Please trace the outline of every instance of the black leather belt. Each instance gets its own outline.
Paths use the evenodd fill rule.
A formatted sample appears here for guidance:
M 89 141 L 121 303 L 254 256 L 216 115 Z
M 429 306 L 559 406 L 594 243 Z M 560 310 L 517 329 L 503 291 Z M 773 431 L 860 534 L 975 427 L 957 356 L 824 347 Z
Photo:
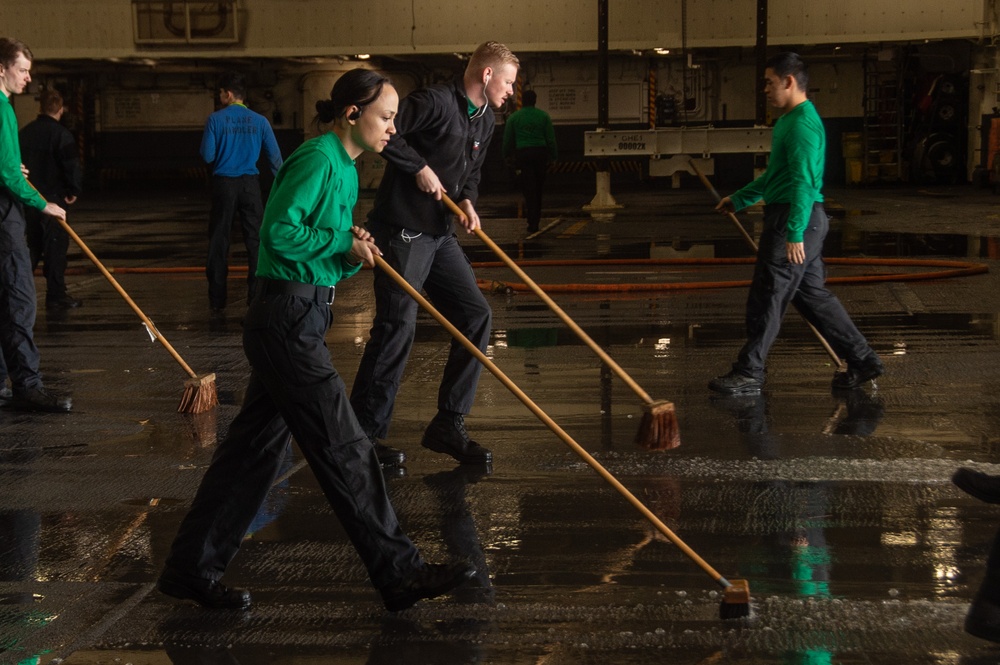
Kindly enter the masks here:
M 270 279 L 271 278 L 257 278 L 260 295 L 272 294 L 277 295 L 290 295 L 309 299 L 322 304 L 329 305 L 333 303 L 335 294 L 335 286 L 320 286 L 291 281 Z

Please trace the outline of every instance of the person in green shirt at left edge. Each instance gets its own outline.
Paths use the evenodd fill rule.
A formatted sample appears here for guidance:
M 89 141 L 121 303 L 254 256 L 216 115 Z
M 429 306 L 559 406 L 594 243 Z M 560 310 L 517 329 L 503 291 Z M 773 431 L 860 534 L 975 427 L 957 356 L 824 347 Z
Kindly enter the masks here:
M 0 37 L 0 103 L 0 350 L 0 403 L 16 409 L 33 411 L 66 412 L 73 408 L 69 397 L 53 395 L 44 388 L 39 367 L 41 357 L 32 337 L 36 314 L 36 295 L 30 254 L 25 236 L 26 224 L 20 205 L 29 206 L 51 217 L 66 219 L 66 211 L 54 203 L 46 201 L 28 181 L 22 166 L 17 121 L 10 99 L 12 95 L 22 93 L 31 79 L 30 72 L 33 56 L 26 44 L 14 39 Z M 10 389 L 5 385 L 8 377 L 11 383 Z
M 213 608 L 248 609 L 252 601 L 248 590 L 228 589 L 220 580 L 277 476 L 293 435 L 389 611 L 406 609 L 421 599 L 442 595 L 476 574 L 470 563 L 427 564 L 401 528 L 388 497 L 375 448 L 359 424 L 347 398 L 345 385 L 333 365 L 324 338 L 330 325 L 335 283 L 374 263 L 373 253 L 380 254 L 367 231 L 352 225 L 352 210 L 358 197 L 358 176 L 353 162 L 364 150 L 380 153 L 393 133 L 399 95 L 385 77 L 371 70 L 354 69 L 339 77 L 329 99 L 317 102 L 318 121 L 333 124 L 332 130 L 303 143 L 281 166 L 264 213 L 255 293 L 244 320 L 243 346 L 252 370 L 243 405 L 215 454 L 173 544 L 157 586 L 164 594 Z

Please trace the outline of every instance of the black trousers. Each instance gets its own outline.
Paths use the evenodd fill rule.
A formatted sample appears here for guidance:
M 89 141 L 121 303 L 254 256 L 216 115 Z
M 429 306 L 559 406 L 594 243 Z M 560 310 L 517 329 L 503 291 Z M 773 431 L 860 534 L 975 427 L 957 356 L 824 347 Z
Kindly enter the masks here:
M 46 301 L 56 301 L 66 297 L 65 273 L 67 265 L 67 256 L 70 238 L 68 234 L 55 218 L 44 214 L 34 209 L 26 209 L 27 227 L 27 240 L 30 252 L 32 269 L 36 268 L 39 262 L 43 261 L 43 274 L 46 279 Z
M 746 307 L 747 340 L 739 354 L 733 370 L 760 379 L 764 378 L 766 357 L 777 336 L 787 308 L 790 303 L 823 335 L 837 354 L 854 367 L 877 357 L 836 296 L 825 287 L 826 271 L 822 256 L 823 244 L 829 228 L 828 218 L 821 203 L 815 203 L 803 239 L 806 257 L 803 264 L 789 263 L 786 252 L 786 223 L 790 212 L 787 204 L 765 205 L 764 224 Z
M 29 251 L 25 237 L 26 223 L 19 204 L 6 192 L 0 191 L 0 348 L 2 355 L 0 366 L 0 386 L 9 375 L 13 389 L 39 388 L 42 384 L 39 352 L 33 340 L 33 329 L 36 317 L 36 294 Z
M 276 478 L 293 435 L 325 494 L 362 560 L 376 589 L 399 582 L 423 562 L 416 548 L 402 530 L 386 492 L 382 473 L 374 448 L 358 424 L 351 409 L 342 380 L 332 364 L 324 338 L 332 319 L 329 306 L 299 296 L 266 294 L 254 298 L 245 317 L 243 343 L 252 371 L 243 406 L 216 452 L 172 546 L 165 566 L 170 574 L 184 578 L 218 580 L 238 550 L 247 531 Z
M 544 147 L 531 147 L 527 148 L 518 148 L 515 153 L 515 159 L 516 167 L 520 172 L 519 180 L 525 203 L 525 213 L 529 230 L 537 230 L 541 219 L 543 188 L 549 162 L 548 149 Z
M 209 231 L 209 248 L 206 266 L 206 272 L 209 288 L 209 300 L 212 307 L 221 308 L 227 304 L 227 285 L 231 227 L 236 216 L 240 216 L 243 236 L 248 258 L 248 272 L 247 277 L 248 301 L 252 299 L 259 251 L 259 232 L 263 215 L 263 205 L 258 174 L 236 177 L 212 176 L 212 201 Z
M 485 353 L 489 339 L 492 315 L 490 307 L 478 286 L 470 263 L 454 234 L 435 236 L 390 227 L 374 226 L 372 233 L 387 262 L 417 290 L 424 290 L 436 308 Z M 351 393 L 351 402 L 363 430 L 372 438 L 386 438 L 396 397 L 415 334 L 418 304 L 383 271 L 376 267 L 374 271 L 375 317 Z M 465 414 L 471 411 L 482 366 L 459 342 L 453 339 L 438 393 L 438 409 Z

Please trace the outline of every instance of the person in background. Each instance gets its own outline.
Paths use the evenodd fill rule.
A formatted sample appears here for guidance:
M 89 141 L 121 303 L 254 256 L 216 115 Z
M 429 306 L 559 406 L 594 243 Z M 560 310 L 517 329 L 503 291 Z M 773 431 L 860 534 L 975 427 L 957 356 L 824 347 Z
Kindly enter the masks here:
M 72 133 L 59 122 L 66 110 L 62 96 L 56 90 L 45 90 L 40 97 L 40 115 L 20 130 L 19 139 L 23 162 L 29 172 L 31 181 L 45 199 L 73 206 L 82 190 L 82 176 L 78 146 Z M 46 279 L 46 307 L 50 309 L 70 309 L 82 305 L 81 301 L 68 295 L 65 280 L 69 235 L 54 217 L 45 215 L 31 207 L 26 207 L 25 212 L 27 224 L 27 235 L 33 270 L 43 260 L 43 273 Z
M 39 366 L 40 356 L 32 335 L 36 316 L 36 294 L 29 250 L 25 239 L 26 223 L 21 211 L 22 206 L 33 208 L 50 217 L 65 219 L 66 211 L 55 203 L 46 200 L 28 181 L 23 170 L 18 134 L 18 124 L 10 99 L 12 95 L 22 93 L 29 82 L 33 55 L 25 43 L 9 38 L 0 38 L 0 156 L 0 346 L 4 362 L 0 364 L 0 401 L 10 407 L 24 410 L 58 412 L 70 411 L 72 406 L 70 398 L 51 393 L 44 388 Z M 5 382 L 9 377 L 12 386 L 8 389 Z
M 277 173 L 283 161 L 272 128 L 265 117 L 247 108 L 244 103 L 247 87 L 245 78 L 238 73 L 228 72 L 221 77 L 218 86 L 218 95 L 223 108 L 211 114 L 206 124 L 200 149 L 201 157 L 212 166 L 212 200 L 209 230 L 209 250 L 205 269 L 209 286 L 209 304 L 213 313 L 222 313 L 227 305 L 228 264 L 231 227 L 238 213 L 242 221 L 242 232 L 248 259 L 247 289 L 249 302 L 253 295 L 258 256 L 259 236 L 263 207 L 257 163 L 262 151 L 273 173 Z
M 854 389 L 883 374 L 882 362 L 853 322 L 840 302 L 825 286 L 825 266 L 822 256 L 823 245 L 829 226 L 822 195 L 826 140 L 822 120 L 807 95 L 809 70 L 796 53 L 785 52 L 770 58 L 765 67 L 765 92 L 772 106 L 784 112 L 775 124 L 767 170 L 753 182 L 721 200 L 715 209 L 724 214 L 742 209 L 764 199 L 764 221 L 745 315 L 747 339 L 729 373 L 710 380 L 709 389 L 726 395 L 760 391 L 765 380 L 765 360 L 777 336 L 788 305 L 793 304 L 822 335 L 840 357 L 847 359 L 847 371 L 836 373 L 832 381 L 833 389 Z
M 424 290 L 443 315 L 485 352 L 491 331 L 491 311 L 454 231 L 453 216 L 440 199 L 447 193 L 465 213 L 459 222 L 469 234 L 481 225 L 475 208 L 483 162 L 494 128 L 494 108 L 500 108 L 512 93 L 520 61 L 503 44 L 488 41 L 475 49 L 462 76 L 451 83 L 430 86 L 414 91 L 401 102 L 396 134 L 383 152 L 387 165 L 367 224 L 390 265 L 418 291 Z M 404 452 L 380 442 L 387 434 L 396 397 L 415 334 L 418 304 L 383 271 L 374 269 L 376 313 L 352 389 L 351 401 L 362 427 L 376 445 L 380 461 L 386 465 L 401 464 L 405 459 Z M 421 441 L 425 448 L 454 457 L 459 463 L 491 463 L 492 452 L 470 438 L 463 423 L 473 404 L 482 366 L 463 346 L 453 340 L 438 393 L 437 410 Z
M 503 157 L 508 160 L 513 160 L 524 199 L 529 234 L 538 231 L 541 217 L 543 188 L 549 164 L 557 159 L 558 153 L 553 124 L 549 114 L 536 107 L 537 95 L 534 90 L 526 90 L 522 96 L 523 107 L 507 118 L 503 139 Z
M 332 322 L 331 307 L 337 282 L 358 272 L 363 264 L 373 266 L 373 252 L 378 253 L 368 232 L 352 224 L 352 210 L 358 197 L 358 177 L 354 161 L 363 151 L 381 152 L 394 132 L 398 95 L 386 78 L 371 70 L 355 69 L 338 78 L 329 98 L 316 103 L 319 121 L 332 124 L 332 130 L 302 144 L 279 171 L 264 215 L 257 288 L 244 320 L 244 349 L 252 369 L 243 406 L 215 454 L 176 537 L 157 585 L 167 596 L 194 601 L 208 608 L 248 609 L 252 601 L 249 591 L 226 587 L 220 580 L 278 475 L 293 436 L 390 612 L 405 609 L 419 600 L 444 594 L 474 576 L 474 567 L 467 563 L 427 564 L 401 528 L 388 497 L 375 449 L 352 411 L 342 379 L 332 364 L 324 336 Z

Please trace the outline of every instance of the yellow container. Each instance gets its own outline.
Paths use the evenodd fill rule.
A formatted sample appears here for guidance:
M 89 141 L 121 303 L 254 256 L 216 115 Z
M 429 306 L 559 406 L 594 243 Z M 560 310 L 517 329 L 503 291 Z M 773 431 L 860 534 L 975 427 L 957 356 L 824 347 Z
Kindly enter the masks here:
M 844 132 L 842 135 L 842 153 L 845 158 L 859 158 L 863 157 L 863 137 L 861 132 Z
M 849 158 L 845 160 L 845 179 L 847 184 L 858 184 L 862 182 L 863 162 L 861 158 Z

